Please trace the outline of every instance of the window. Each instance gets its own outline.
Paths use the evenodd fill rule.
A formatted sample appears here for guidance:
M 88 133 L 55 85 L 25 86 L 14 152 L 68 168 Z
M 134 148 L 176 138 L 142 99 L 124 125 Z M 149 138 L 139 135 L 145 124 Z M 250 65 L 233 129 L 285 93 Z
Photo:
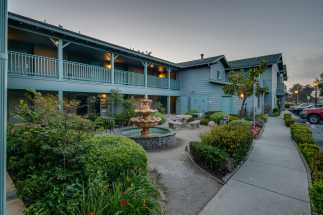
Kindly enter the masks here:
M 257 107 L 260 108 L 260 96 L 258 96 L 257 99 Z
M 217 71 L 217 80 L 220 80 L 221 78 L 221 76 L 220 71 Z

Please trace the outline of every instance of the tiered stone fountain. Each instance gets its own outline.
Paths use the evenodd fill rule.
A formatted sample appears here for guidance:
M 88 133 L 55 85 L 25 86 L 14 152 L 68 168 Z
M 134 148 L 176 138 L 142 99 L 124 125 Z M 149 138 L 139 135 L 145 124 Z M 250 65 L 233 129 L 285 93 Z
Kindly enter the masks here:
M 169 146 L 176 145 L 175 132 L 167 128 L 159 127 L 155 127 L 160 123 L 161 119 L 158 117 L 151 115 L 158 110 L 151 109 L 152 100 L 146 98 L 141 100 L 138 108 L 134 111 L 139 114 L 137 117 L 131 118 L 131 122 L 138 128 L 127 128 L 121 129 L 120 134 L 128 137 L 134 139 L 137 143 L 141 145 L 147 150 L 157 150 L 170 147 Z
M 140 113 L 138 117 L 131 118 L 131 122 L 138 127 L 142 129 L 141 132 L 141 136 L 144 137 L 149 137 L 149 129 L 157 125 L 158 125 L 161 120 L 160 118 L 152 115 L 151 114 L 158 111 L 154 109 L 151 109 L 151 106 L 152 100 L 146 98 L 144 99 L 143 99 L 139 105 L 139 108 L 134 110 L 136 113 Z

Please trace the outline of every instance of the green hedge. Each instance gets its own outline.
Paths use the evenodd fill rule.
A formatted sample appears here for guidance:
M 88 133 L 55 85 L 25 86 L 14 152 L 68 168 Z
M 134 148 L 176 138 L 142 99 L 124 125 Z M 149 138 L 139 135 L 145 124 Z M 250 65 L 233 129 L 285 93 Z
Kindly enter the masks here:
M 36 92 L 29 103 L 22 101 L 15 117 L 20 120 L 18 124 L 10 124 L 8 131 L 8 146 L 7 150 L 8 166 L 8 171 L 16 186 L 18 195 L 24 202 L 26 215 L 45 214 L 59 215 L 63 214 L 70 215 L 75 214 L 83 215 L 94 211 L 96 215 L 115 214 L 125 214 L 142 215 L 154 214 L 158 208 L 157 192 L 153 187 L 148 178 L 146 154 L 142 147 L 126 137 L 109 136 L 105 137 L 95 137 L 93 123 L 71 113 L 67 114 L 60 112 L 57 107 L 57 98 L 50 96 L 45 98 Z M 96 189 L 92 188 L 94 177 L 99 185 L 108 189 Z M 124 199 L 130 204 L 124 206 L 120 205 L 120 201 Z M 86 212 L 81 213 L 85 207 Z M 33 108 L 28 104 L 34 104 Z M 110 211 L 113 207 L 116 210 Z
M 235 115 L 230 115 L 229 118 L 229 122 L 236 121 L 236 120 L 240 120 L 240 117 Z
M 311 171 L 312 180 L 312 184 L 309 189 L 310 196 L 311 200 L 312 208 L 317 214 L 323 215 L 323 152 L 318 145 L 315 144 L 312 137 L 312 133 L 310 129 L 307 125 L 303 124 L 296 123 L 291 126 L 291 135 L 292 137 L 298 145 L 303 155 L 306 160 Z M 290 116 L 284 114 L 285 122 L 287 117 L 288 119 Z
M 288 127 L 292 126 L 295 122 L 295 120 L 292 116 L 291 114 L 285 113 L 284 116 L 285 125 Z
M 309 127 L 305 124 L 296 123 L 291 126 L 291 135 L 294 141 L 298 144 L 314 144 L 314 139 L 313 141 L 312 133 Z
M 221 126 L 217 126 L 213 128 L 210 132 L 205 134 L 201 136 L 201 143 L 213 146 L 223 150 L 228 153 L 230 157 L 234 158 L 234 163 L 237 164 L 244 158 L 249 149 L 253 139 L 250 127 L 246 126 L 228 125 Z M 232 121 L 235 122 L 237 121 Z
M 319 214 L 323 214 L 323 181 L 314 181 L 312 185 L 310 186 L 309 191 L 310 194 L 312 207 L 316 213 L 317 212 Z
M 214 123 L 220 124 L 222 120 L 224 120 L 225 115 L 226 117 L 226 113 L 222 112 L 216 112 L 212 114 L 209 116 L 209 118 L 210 120 L 216 122 Z
M 252 121 L 245 120 L 243 119 L 239 119 L 241 120 L 236 120 L 229 122 L 229 125 L 232 126 L 241 126 L 251 129 L 252 125 Z
M 82 158 L 82 161 L 84 165 L 86 175 L 93 177 L 99 175 L 103 176 L 103 178 L 111 182 L 120 178 L 124 178 L 125 176 L 140 175 L 147 173 L 147 158 L 144 150 L 141 146 L 137 144 L 132 140 L 126 137 L 120 136 L 97 136 L 86 140 L 83 144 L 86 146 L 86 152 Z
M 268 115 L 266 114 L 260 114 L 256 116 L 256 120 L 258 121 L 267 122 L 268 120 Z
M 226 165 L 229 158 L 229 155 L 224 151 L 216 147 L 198 142 L 194 142 L 190 143 L 190 151 L 195 161 L 197 162 L 205 168 L 209 169 L 209 170 L 218 172 L 224 175 L 226 173 L 227 169 Z

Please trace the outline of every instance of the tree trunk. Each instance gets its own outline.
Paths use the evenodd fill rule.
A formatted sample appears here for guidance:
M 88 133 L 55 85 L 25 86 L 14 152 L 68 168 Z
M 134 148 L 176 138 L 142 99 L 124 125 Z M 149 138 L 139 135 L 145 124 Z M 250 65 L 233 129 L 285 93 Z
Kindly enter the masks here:
M 242 102 L 240 110 L 240 116 L 241 118 L 245 116 L 245 112 L 244 108 L 246 100 L 246 98 L 242 100 Z

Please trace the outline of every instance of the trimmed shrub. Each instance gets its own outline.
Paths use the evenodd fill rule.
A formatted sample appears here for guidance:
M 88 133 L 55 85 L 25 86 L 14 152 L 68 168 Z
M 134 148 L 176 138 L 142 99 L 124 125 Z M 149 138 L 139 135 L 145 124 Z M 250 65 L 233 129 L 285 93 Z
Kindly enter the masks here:
M 8 171 L 16 186 L 18 196 L 23 200 L 26 207 L 24 213 L 28 215 L 43 214 L 81 214 L 82 203 L 84 195 L 90 195 L 83 191 L 91 188 L 87 181 L 94 176 L 100 183 L 108 187 L 111 200 L 102 204 L 93 198 L 87 203 L 96 205 L 87 205 L 89 210 L 86 214 L 99 208 L 102 214 L 122 214 L 145 215 L 157 209 L 158 201 L 155 192 L 151 191 L 152 186 L 147 176 L 147 158 L 144 150 L 132 140 L 125 137 L 95 137 L 93 123 L 71 113 L 63 113 L 58 110 L 57 97 L 44 97 L 36 93 L 30 102 L 34 105 L 30 107 L 26 101 L 21 103 L 17 116 L 20 120 L 20 124 L 10 124 L 8 131 Z M 121 198 L 127 198 L 128 205 L 120 206 Z M 120 190 L 115 190 L 115 185 L 120 186 Z M 117 209 L 110 213 L 110 208 Z M 101 196 L 95 194 L 95 199 Z
M 274 108 L 272 112 L 272 116 L 275 117 L 280 116 L 280 109 L 276 107 L 277 108 Z
M 190 145 L 190 151 L 195 161 L 199 163 L 202 166 L 212 171 L 218 172 L 223 175 L 227 172 L 227 170 L 226 165 L 229 158 L 229 156 L 225 151 L 213 146 L 205 144 L 198 142 L 191 142 Z
M 166 117 L 163 113 L 159 112 L 155 112 L 154 114 L 153 112 L 153 116 L 159 117 L 161 120 L 159 124 L 160 124 L 160 125 L 165 123 L 166 121 Z
M 256 118 L 257 121 L 267 122 L 268 118 L 268 115 L 266 114 L 259 114 L 261 115 L 257 115 Z
M 285 115 L 284 113 L 284 118 L 285 124 L 288 128 L 289 127 L 295 123 L 295 119 L 293 118 L 291 114 L 286 113 Z
M 307 125 L 298 123 L 296 123 L 291 126 L 291 135 L 294 141 L 298 144 L 314 144 L 314 139 L 313 141 L 312 133 L 310 129 Z
M 226 116 L 226 113 L 222 112 L 216 112 L 212 114 L 209 116 L 209 118 L 210 120 L 216 122 L 218 124 L 222 123 L 220 122 L 223 121 L 225 116 Z
M 316 160 L 320 151 L 320 149 L 318 145 L 314 144 L 300 144 L 299 147 L 301 151 L 304 156 L 304 157 L 309 165 L 312 171 L 315 168 L 317 160 L 316 162 Z
M 250 127 L 243 125 L 244 126 L 238 125 L 225 125 L 221 126 L 217 126 L 213 128 L 210 132 L 205 134 L 201 136 L 201 141 L 203 144 L 207 144 L 212 146 L 217 147 L 225 151 L 234 159 L 234 163 L 237 164 L 244 158 L 249 149 L 253 139 Z M 232 121 L 235 122 L 237 121 Z
M 240 120 L 240 117 L 235 115 L 230 115 L 229 118 L 229 122 L 236 121 L 236 120 Z
M 241 126 L 246 127 L 250 129 L 251 129 L 252 125 L 252 122 L 247 120 L 241 119 L 240 120 L 236 120 L 229 122 L 229 125 L 232 126 Z
M 208 125 L 209 121 L 209 119 L 207 118 L 202 118 L 200 122 L 201 125 Z
M 106 180 L 110 182 L 122 178 L 126 176 L 138 175 L 142 175 L 146 174 L 147 170 L 147 158 L 144 150 L 141 146 L 137 144 L 132 140 L 126 137 L 122 136 L 97 136 L 86 140 L 83 143 L 87 148 L 82 160 L 84 164 L 86 175 L 93 177 L 100 175 Z
M 323 214 L 323 181 L 314 181 L 312 185 L 309 189 L 309 193 L 310 193 L 312 207 L 316 213 L 317 213 L 321 215 Z

